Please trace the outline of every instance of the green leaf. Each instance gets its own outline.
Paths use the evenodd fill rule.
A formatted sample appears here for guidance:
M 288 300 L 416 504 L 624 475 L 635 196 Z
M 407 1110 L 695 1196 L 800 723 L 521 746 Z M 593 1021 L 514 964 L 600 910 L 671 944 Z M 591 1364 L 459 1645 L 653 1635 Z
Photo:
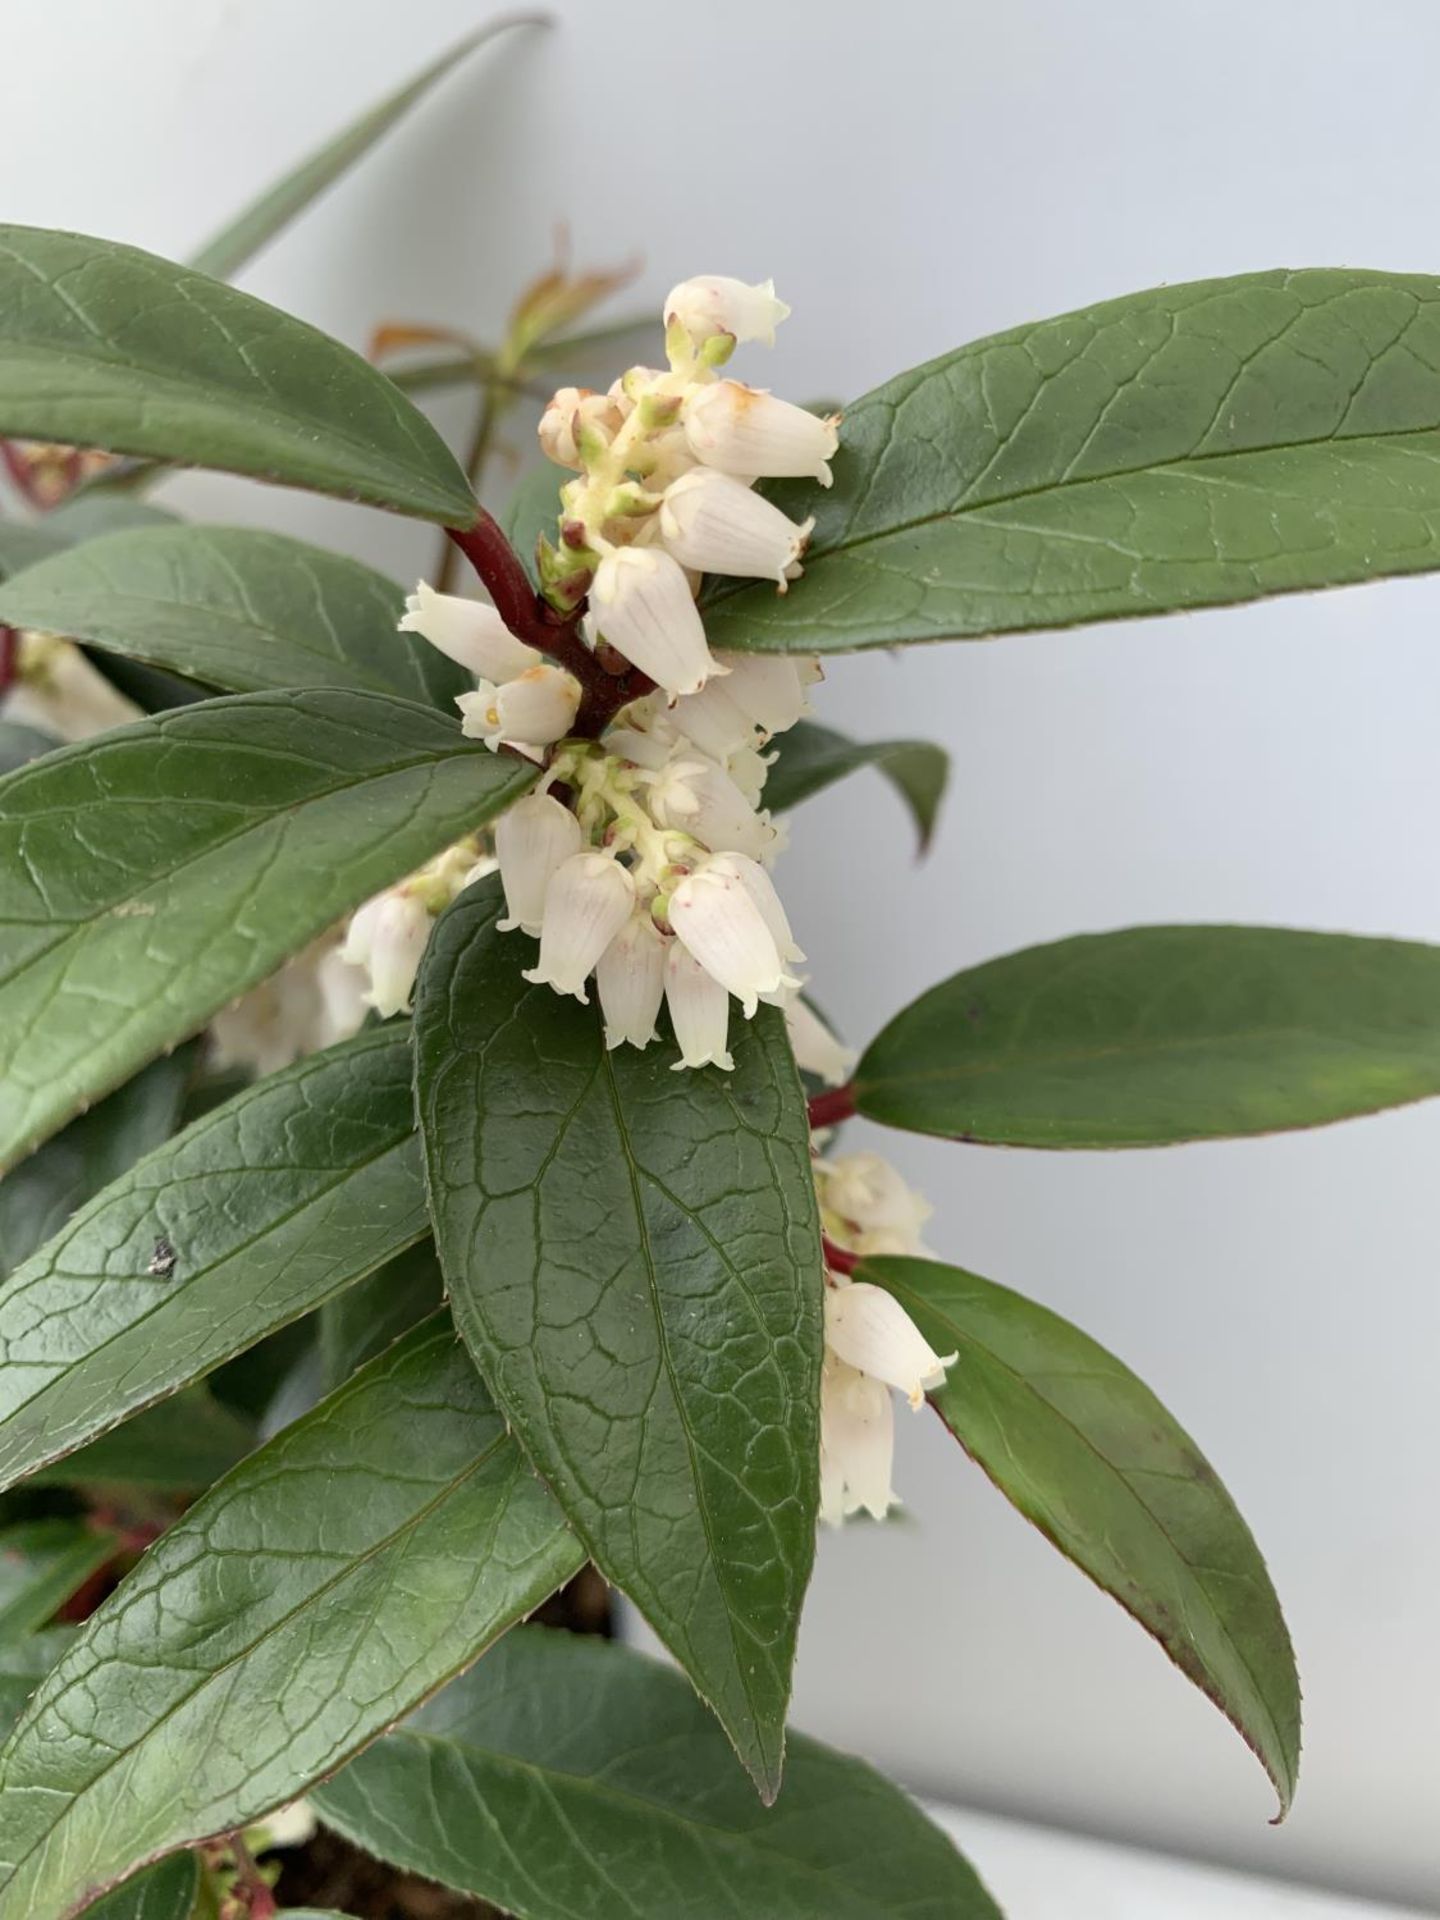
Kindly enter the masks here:
M 938 745 L 920 740 L 898 740 L 867 743 L 855 742 L 831 729 L 803 720 L 775 743 L 779 755 L 766 780 L 765 803 L 774 811 L 786 811 L 860 768 L 872 766 L 884 774 L 896 788 L 915 821 L 922 854 L 929 848 L 949 772 L 948 754 Z M 6 602 L 0 589 L 0 619 Z
M 1440 564 L 1440 279 L 1360 270 L 1271 271 L 1147 291 L 981 341 L 898 376 L 860 400 L 845 416 L 832 491 L 794 482 L 774 490 L 788 514 L 817 517 L 803 583 L 785 598 L 762 585 L 715 585 L 707 624 L 712 645 L 768 651 L 825 651 L 999 634 L 1256 599 L 1262 596 L 1433 569 Z
M 1212 1467 L 1155 1396 L 1109 1352 L 1059 1316 L 995 1283 L 937 1262 L 891 1257 L 863 1262 L 856 1276 L 882 1286 L 899 1300 L 937 1352 L 959 1352 L 945 1385 L 929 1397 L 950 1430 L 1008 1499 L 1068 1557 L 1151 1633 L 1181 1670 L 1220 1708 L 1260 1759 L 1280 1796 L 1282 1817 L 1293 1797 L 1300 1754 L 1300 1692 L 1288 1631 L 1258 1547 Z
M 110 533 L 180 525 L 179 517 L 173 512 L 123 492 L 106 490 L 102 480 L 59 504 L 44 516 L 43 531 L 48 535 L 58 536 L 68 547 Z
M 237 1468 L 152 1547 L 59 1660 L 0 1754 L 0 1920 L 56 1920 L 143 1863 L 177 1847 L 258 1819 L 326 1775 L 471 1661 L 580 1567 L 584 1554 L 505 1432 L 446 1316 L 435 1317 Z
M 384 1026 L 290 1067 L 206 1115 L 99 1195 L 9 1281 L 0 1295 L 0 1488 L 66 1455 L 311 1310 L 425 1236 L 428 1226 L 413 1125 L 408 1034 Z
M 25 1151 L 156 1053 L 184 1037 L 352 908 L 498 812 L 534 783 L 536 768 L 462 738 L 457 722 L 419 705 L 377 695 L 328 689 L 242 696 L 194 704 L 58 752 L 0 781 L 0 1162 Z
M 472 52 L 513 27 L 545 24 L 544 16 L 506 15 L 469 34 L 289 171 L 220 230 L 192 257 L 195 269 L 223 280 L 232 278 L 245 264 L 357 162 L 441 80 Z
M 0 1643 L 0 1737 L 7 1735 L 20 1716 L 39 1683 L 53 1666 L 74 1637 L 75 1629 L 67 1626 L 51 1628 Z
M 521 980 L 536 951 L 526 936 L 497 932 L 501 893 L 493 881 L 472 889 L 440 919 L 415 997 L 417 1099 L 436 1240 L 458 1326 L 512 1425 L 604 1573 L 634 1601 L 712 1705 L 767 1800 L 778 1790 L 796 1627 L 813 1556 L 818 1474 L 817 1406 L 822 1335 L 820 1249 L 804 1100 L 779 1011 L 766 1009 L 732 1038 L 736 1072 L 672 1072 L 673 1048 L 605 1050 L 597 1010 Z
M 1170 925 L 1083 936 L 1017 952 L 954 975 L 897 1015 L 862 1055 L 855 1079 L 857 1111 L 882 1124 L 988 1144 L 1057 1148 L 1141 1147 L 1311 1127 L 1440 1094 L 1440 948 L 1410 942 L 1256 927 Z
M 58 632 L 233 693 L 325 685 L 394 694 L 453 710 L 454 695 L 474 686 L 473 679 L 419 637 L 396 631 L 405 596 L 390 580 L 352 559 L 276 534 L 253 529 L 174 526 L 103 535 L 30 568 L 0 591 L 0 623 Z
M 138 249 L 82 235 L 16 226 L 0 226 L 0 435 L 46 439 L 241 473 L 287 485 L 304 487 L 455 525 L 470 525 L 475 508 L 468 482 L 438 434 L 391 382 L 340 342 L 250 296 Z
M 155 1490 L 165 1492 L 196 1492 L 214 1483 L 257 1445 L 255 1427 L 218 1402 L 203 1386 L 194 1386 L 137 1414 L 123 1424 L 28 1478 L 31 1486 L 77 1486 Z
M 61 743 L 34 728 L 0 719 L 0 775 L 6 774 L 51 751 Z
M 22 1521 L 0 1530 L 0 1642 L 15 1639 L 41 1628 L 86 1580 L 113 1556 L 117 1545 L 115 1534 L 75 1519 L 56 1518 Z
M 321 1376 L 329 1390 L 444 1303 L 444 1283 L 432 1241 L 427 1237 L 328 1301 L 318 1311 L 318 1339 Z
M 199 1861 L 193 1853 L 181 1853 L 158 1863 L 84 1910 L 82 1920 L 189 1920 L 199 1889 Z
M 61 549 L 63 541 L 40 523 L 0 520 L 0 579 L 6 579 Z
M 861 1762 L 794 1735 L 780 1810 L 767 1813 L 747 1790 L 721 1735 L 681 1675 L 626 1648 L 541 1627 L 520 1627 L 506 1637 L 488 1658 L 318 1791 L 314 1805 L 326 1825 L 395 1865 L 492 1902 L 520 1920 L 565 1920 L 603 1910 L 633 1920 L 707 1920 L 724 1911 L 784 1920 L 999 1920 L 999 1911 L 951 1843 L 900 1791 Z
M 533 582 L 539 583 L 536 561 L 537 542 L 542 533 L 553 540 L 560 507 L 559 489 L 565 478 L 563 473 L 547 461 L 526 475 L 513 490 L 504 514 L 503 525 L 506 536 L 522 561 Z
M 77 1207 L 130 1168 L 138 1158 L 163 1144 L 176 1129 L 195 1055 L 187 1048 L 156 1061 L 94 1109 L 78 1118 L 0 1180 L 0 1280 L 14 1272 L 32 1253 L 61 1228 Z

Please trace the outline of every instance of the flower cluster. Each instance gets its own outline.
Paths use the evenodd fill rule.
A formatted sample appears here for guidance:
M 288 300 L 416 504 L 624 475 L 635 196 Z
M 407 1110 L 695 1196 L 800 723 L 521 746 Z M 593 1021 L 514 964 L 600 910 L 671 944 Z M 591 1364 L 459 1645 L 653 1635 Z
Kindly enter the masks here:
M 942 1384 L 957 1354 L 936 1355 L 897 1300 L 881 1287 L 830 1270 L 825 1291 L 825 1344 L 821 1399 L 821 1519 L 835 1526 L 860 1509 L 881 1520 L 896 1500 L 891 1484 L 894 1437 L 892 1388 L 904 1393 L 912 1410 L 921 1407 L 926 1392 Z M 856 1256 L 888 1254 L 923 1255 L 920 1231 L 932 1209 L 880 1156 L 867 1152 L 816 1160 L 815 1173 L 823 1229 L 829 1245 Z

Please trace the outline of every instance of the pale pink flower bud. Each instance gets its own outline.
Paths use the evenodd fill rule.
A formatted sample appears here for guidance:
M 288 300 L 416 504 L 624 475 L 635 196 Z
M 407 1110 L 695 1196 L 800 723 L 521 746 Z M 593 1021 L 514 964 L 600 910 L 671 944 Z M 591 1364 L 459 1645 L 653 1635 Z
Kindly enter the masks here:
M 494 835 L 508 917 L 498 923 L 501 930 L 518 929 L 537 937 L 542 927 L 545 900 L 550 881 L 562 863 L 581 851 L 585 839 L 576 816 L 548 794 L 529 794 L 506 810 L 497 821 Z
M 810 477 L 828 487 L 833 479 L 828 463 L 838 447 L 837 415 L 825 420 L 767 392 L 726 380 L 693 388 L 685 403 L 684 426 L 691 451 L 706 465 L 732 475 L 748 478 Z
M 590 592 L 591 613 L 597 630 L 626 658 L 672 695 L 696 693 L 719 668 L 709 652 L 703 624 L 681 566 L 671 556 L 654 548 L 626 547 L 608 553 L 597 568 Z
M 821 1487 L 820 1518 L 829 1525 L 839 1525 L 845 1516 L 862 1509 L 882 1520 L 896 1500 L 891 1484 L 894 1440 L 894 1407 L 886 1387 L 848 1365 L 831 1353 L 827 1353 L 822 1370 L 820 1413 L 821 1454 L 820 1471 Z
M 399 623 L 399 630 L 418 633 L 436 649 L 479 678 L 501 685 L 541 662 L 541 654 L 509 633 L 496 609 L 487 603 L 437 592 L 421 580 L 414 594 L 407 597 L 405 613 Z
M 702 466 L 683 474 L 666 489 L 659 511 L 660 536 L 667 550 L 685 566 L 704 572 L 751 578 L 774 579 L 782 592 L 800 572 L 800 559 L 814 524 L 813 517 L 798 525 L 787 518 L 776 506 L 730 475 Z
M 677 939 L 670 942 L 666 957 L 665 994 L 681 1057 L 672 1070 L 703 1067 L 711 1064 L 728 1073 L 734 1070 L 733 1058 L 727 1049 L 729 1008 L 729 994 Z
M 557 868 L 545 895 L 538 966 L 525 972 L 523 977 L 534 984 L 548 984 L 557 992 L 589 1004 L 584 983 L 629 916 L 634 903 L 635 886 L 631 874 L 609 853 L 591 849 L 570 856 Z
M 790 308 L 776 297 L 771 279 L 754 286 L 728 276 L 698 276 L 674 286 L 664 302 L 663 317 L 667 325 L 678 322 L 697 347 L 718 334 L 729 334 L 738 343 L 756 341 L 774 347 L 775 328 L 789 316 Z
M 596 981 L 604 1021 L 607 1050 L 627 1043 L 643 1049 L 656 1036 L 655 1025 L 663 997 L 666 944 L 648 911 L 638 907 L 602 954 L 596 968 Z
M 790 730 L 810 709 L 806 696 L 808 688 L 824 676 L 817 656 L 724 653 L 720 658 L 729 671 L 724 682 L 724 693 L 769 736 Z
M 371 980 L 367 1003 L 384 1018 L 409 1009 L 412 989 L 432 925 L 431 917 L 421 900 L 399 886 L 375 896 L 359 908 L 350 921 L 341 955 L 348 964 L 366 968 Z
M 696 755 L 673 758 L 649 788 L 649 808 L 657 824 L 687 834 L 714 852 L 735 850 L 760 860 L 769 850 L 776 836 L 767 818 L 757 813 L 725 769 L 705 757 Z
M 925 1393 L 944 1384 L 945 1370 L 956 1362 L 958 1354 L 936 1355 L 899 1302 L 883 1288 L 864 1282 L 828 1287 L 825 1294 L 825 1342 L 834 1355 L 859 1371 L 904 1393 L 912 1409 L 922 1406 Z
M 541 663 L 499 687 L 483 680 L 476 692 L 457 696 L 456 703 L 462 714 L 462 732 L 469 738 L 482 739 L 492 752 L 504 743 L 538 759 L 541 749 L 564 737 L 572 726 L 582 696 L 579 682 L 564 669 Z
M 786 1004 L 785 1017 L 788 1034 L 797 1065 L 803 1071 L 811 1074 L 829 1086 L 842 1086 L 848 1081 L 858 1059 L 857 1053 L 842 1044 L 804 999 L 797 996 Z
M 676 934 L 702 966 L 741 1003 L 746 1018 L 754 1017 L 760 998 L 799 986 L 800 982 L 787 972 L 773 932 L 748 883 L 736 871 L 741 862 L 764 878 L 763 870 L 740 854 L 716 855 L 681 881 L 669 899 L 668 916 Z

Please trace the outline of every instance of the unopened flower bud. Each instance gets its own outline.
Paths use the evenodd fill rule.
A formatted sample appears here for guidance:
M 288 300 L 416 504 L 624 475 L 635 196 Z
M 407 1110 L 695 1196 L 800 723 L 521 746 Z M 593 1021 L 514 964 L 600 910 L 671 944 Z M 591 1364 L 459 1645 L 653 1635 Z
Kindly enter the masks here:
M 698 754 L 671 759 L 649 789 L 650 810 L 657 824 L 689 835 L 713 852 L 737 851 L 758 860 L 768 853 L 776 835 L 767 818 L 757 813 L 724 768 Z
M 888 1160 L 873 1152 L 856 1152 L 825 1161 L 820 1167 L 824 1205 L 848 1224 L 858 1234 L 867 1235 L 881 1230 L 906 1237 L 906 1244 L 885 1249 L 910 1253 L 920 1252 L 919 1233 L 933 1210 L 922 1195 L 908 1185 Z
M 341 956 L 346 963 L 367 969 L 371 985 L 366 1000 L 384 1018 L 409 1010 L 412 988 L 433 922 L 423 903 L 402 885 L 379 894 L 360 907 L 350 921 Z
M 727 380 L 697 387 L 687 399 L 683 422 L 690 449 L 705 465 L 730 474 L 750 478 L 810 477 L 828 487 L 833 479 L 827 462 L 838 449 L 837 416 L 825 420 L 769 393 Z
M 593 622 L 605 640 L 671 695 L 697 692 L 719 669 L 710 653 L 702 623 L 683 570 L 671 556 L 652 548 L 624 547 L 607 554 L 596 570 L 590 597 Z
M 814 524 L 812 517 L 800 525 L 789 520 L 776 506 L 730 475 L 702 465 L 681 476 L 666 489 L 660 509 L 660 533 L 666 549 L 683 565 L 705 572 L 750 578 L 774 579 L 782 591 L 801 570 L 799 562 Z
M 627 1043 L 643 1049 L 656 1036 L 655 1025 L 663 997 L 666 943 L 646 909 L 636 909 L 606 949 L 596 966 L 596 982 L 604 1021 L 607 1050 Z
M 558 993 L 571 995 L 588 1005 L 584 983 L 611 942 L 625 924 L 634 903 L 635 884 L 629 872 L 611 854 L 592 849 L 573 854 L 557 868 L 545 896 L 538 966 L 525 971 L 523 978 L 535 984 L 548 984 Z
M 420 580 L 414 594 L 407 597 L 405 613 L 399 623 L 399 630 L 418 633 L 441 653 L 481 679 L 502 684 L 541 662 L 540 653 L 511 635 L 494 607 L 479 601 L 437 592 Z
M 746 1018 L 753 1017 L 761 997 L 799 986 L 800 982 L 787 971 L 774 935 L 749 886 L 736 871 L 741 862 L 766 879 L 761 869 L 742 855 L 716 855 L 683 879 L 669 898 L 668 914 L 671 925 L 688 950 L 715 979 L 740 1001 Z
M 791 309 L 774 295 L 773 280 L 753 286 L 728 276 L 697 276 L 675 286 L 665 300 L 663 314 L 666 324 L 678 323 L 696 348 L 717 335 L 728 334 L 737 344 L 756 340 L 773 347 L 776 327 L 788 317 Z
M 713 1065 L 729 1073 L 734 1069 L 733 1058 L 727 1049 L 729 1009 L 729 993 L 678 940 L 671 940 L 666 957 L 665 995 L 681 1056 L 673 1070 Z
M 508 917 L 498 923 L 501 931 L 519 928 L 535 937 L 541 932 L 546 895 L 551 880 L 562 863 L 582 850 L 584 834 L 574 814 L 549 794 L 529 794 L 507 809 L 496 822 L 494 835 Z
M 482 739 L 492 752 L 505 743 L 537 759 L 541 749 L 564 737 L 572 725 L 581 700 L 581 688 L 574 676 L 562 669 L 542 662 L 500 687 L 484 681 L 476 692 L 457 696 L 456 703 L 462 714 L 462 730 L 466 737 Z
M 554 463 L 572 470 L 580 470 L 595 452 L 604 448 L 622 423 L 624 415 L 612 396 L 573 387 L 559 389 L 547 405 L 539 423 L 538 434 L 543 453 Z
M 926 1392 L 944 1384 L 945 1370 L 956 1362 L 959 1354 L 936 1355 L 898 1300 L 882 1288 L 862 1281 L 828 1288 L 825 1295 L 825 1344 L 837 1357 L 871 1377 L 904 1392 L 913 1410 L 921 1407 Z

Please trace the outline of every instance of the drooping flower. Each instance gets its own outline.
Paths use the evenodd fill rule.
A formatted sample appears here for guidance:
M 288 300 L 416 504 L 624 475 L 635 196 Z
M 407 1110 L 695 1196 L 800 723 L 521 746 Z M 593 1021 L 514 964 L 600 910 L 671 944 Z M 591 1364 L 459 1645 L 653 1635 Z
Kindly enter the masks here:
M 423 901 L 404 884 L 386 890 L 365 903 L 351 918 L 341 957 L 349 965 L 366 968 L 371 980 L 366 1002 L 384 1018 L 409 1010 L 412 990 L 432 924 L 431 916 Z
M 825 1296 L 825 1339 L 828 1350 L 848 1365 L 904 1393 L 912 1410 L 921 1407 L 926 1392 L 944 1383 L 945 1370 L 956 1362 L 957 1354 L 937 1355 L 899 1302 L 883 1288 L 860 1280 L 827 1288 Z
M 667 296 L 663 310 L 667 325 L 679 325 L 697 348 L 716 335 L 729 335 L 738 345 L 754 340 L 773 347 L 776 327 L 788 317 L 791 309 L 775 296 L 772 279 L 753 286 L 728 276 L 697 276 L 676 285 Z
M 909 1186 L 887 1160 L 872 1152 L 858 1152 L 832 1158 L 822 1164 L 822 1204 L 841 1224 L 841 1243 L 861 1255 L 892 1253 L 911 1255 L 924 1253 L 919 1234 L 933 1210 L 925 1198 Z
M 882 1520 L 896 1500 L 891 1483 L 894 1443 L 893 1403 L 886 1387 L 827 1351 L 822 1369 L 820 1413 L 820 1518 L 829 1525 L 838 1525 L 850 1514 L 863 1510 Z
M 505 744 L 536 760 L 543 759 L 543 749 L 564 737 L 572 728 L 581 700 L 581 686 L 572 674 L 546 662 L 529 668 L 500 686 L 482 679 L 476 692 L 457 695 L 456 704 L 462 713 L 462 731 L 467 737 L 481 739 L 492 752 Z
M 695 693 L 721 669 L 710 653 L 701 618 L 681 565 L 668 554 L 652 548 L 621 547 L 603 556 L 590 589 L 591 617 L 598 633 L 670 695 Z
M 656 1021 L 664 996 L 666 944 L 647 909 L 637 907 L 602 955 L 596 967 L 596 981 L 604 1023 L 607 1050 L 625 1043 L 644 1049 L 656 1036 Z
M 738 851 L 760 861 L 770 850 L 776 837 L 768 816 L 758 813 L 724 767 L 700 754 L 671 757 L 653 783 L 648 795 L 651 812 L 659 825 L 681 830 L 713 852 Z
M 719 657 L 728 670 L 722 685 L 727 696 L 768 736 L 789 730 L 810 710 L 807 697 L 808 688 L 824 678 L 819 656 L 806 655 L 724 654 Z
M 788 972 L 778 942 L 745 872 L 751 867 L 764 878 L 763 871 L 741 854 L 713 855 L 679 883 L 669 900 L 668 915 L 675 932 L 691 954 L 718 983 L 739 1000 L 746 1018 L 753 1017 L 761 998 L 799 987 L 800 981 Z
M 541 653 L 510 634 L 496 609 L 484 602 L 437 592 L 422 580 L 406 602 L 406 611 L 399 623 L 399 630 L 418 633 L 436 649 L 481 680 L 500 686 L 541 663 Z
M 503 812 L 495 826 L 495 844 L 508 916 L 497 924 L 502 932 L 517 928 L 537 937 L 541 931 L 547 890 L 559 866 L 583 848 L 584 835 L 576 815 L 548 794 L 531 793 Z
M 801 572 L 800 560 L 814 524 L 813 517 L 800 524 L 791 521 L 772 503 L 735 478 L 711 468 L 699 467 L 684 474 L 667 487 L 658 513 L 663 546 L 683 565 L 704 572 L 751 578 L 773 578 L 782 593 Z
M 588 1005 L 585 983 L 608 946 L 629 918 L 636 890 L 630 873 L 613 855 L 593 849 L 573 854 L 558 866 L 545 893 L 538 965 L 524 971 L 524 979 L 536 984 L 545 984 Z
M 827 1085 L 839 1087 L 847 1082 L 857 1062 L 858 1054 L 843 1045 L 804 998 L 798 995 L 788 1000 L 784 1009 L 787 1031 L 797 1064 L 801 1070 L 814 1075 Z
M 712 1065 L 727 1073 L 734 1070 L 734 1061 L 728 1050 L 729 993 L 678 939 L 671 941 L 666 956 L 665 995 L 681 1057 L 672 1070 L 692 1069 Z
M 747 479 L 809 477 L 828 487 L 833 477 L 828 463 L 838 449 L 838 415 L 824 419 L 770 393 L 729 379 L 697 387 L 686 398 L 682 423 L 691 452 L 706 466 Z

